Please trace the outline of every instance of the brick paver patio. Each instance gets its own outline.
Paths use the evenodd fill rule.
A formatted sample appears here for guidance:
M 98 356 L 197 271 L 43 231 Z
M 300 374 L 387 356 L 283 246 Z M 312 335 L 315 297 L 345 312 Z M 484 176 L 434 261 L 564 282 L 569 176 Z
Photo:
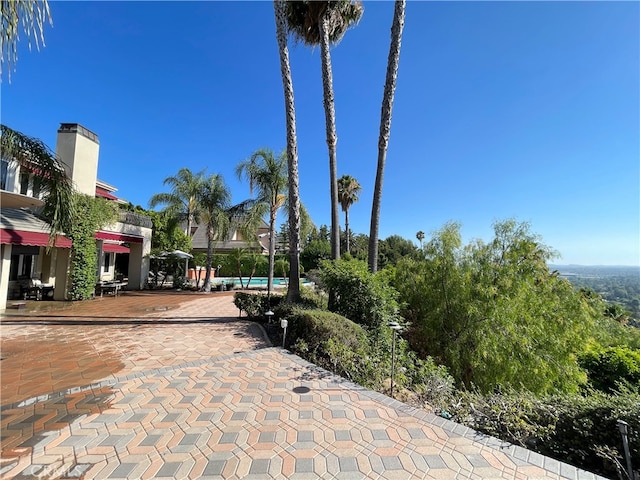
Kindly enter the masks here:
M 240 319 L 229 294 L 177 294 L 129 292 L 119 298 L 104 298 L 49 310 L 40 302 L 40 312 L 6 310 L 1 324 L 2 435 L 1 478 L 120 478 L 303 479 L 329 478 L 348 479 L 467 478 L 471 479 L 598 478 L 591 474 L 549 458 L 498 441 L 343 380 L 279 348 L 270 347 L 259 325 Z

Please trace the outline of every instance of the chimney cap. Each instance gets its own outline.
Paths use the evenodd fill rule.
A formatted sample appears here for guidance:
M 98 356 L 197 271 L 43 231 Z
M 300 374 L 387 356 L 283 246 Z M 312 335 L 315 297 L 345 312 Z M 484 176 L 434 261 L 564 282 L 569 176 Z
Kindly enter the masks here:
M 77 123 L 61 123 L 59 128 L 58 133 L 77 133 L 95 142 L 95 143 L 99 143 L 98 135 L 85 127 Z

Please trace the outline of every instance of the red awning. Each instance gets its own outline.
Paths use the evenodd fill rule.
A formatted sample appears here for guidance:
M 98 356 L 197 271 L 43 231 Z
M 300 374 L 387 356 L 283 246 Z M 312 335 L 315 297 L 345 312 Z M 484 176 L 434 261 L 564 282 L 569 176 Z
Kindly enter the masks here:
M 127 247 L 123 245 L 110 243 L 103 243 L 103 252 L 124 253 L 130 253 L 130 248 Z
M 0 232 L 0 243 L 3 244 L 26 245 L 33 246 L 49 246 L 49 233 L 15 230 L 10 230 L 2 229 Z M 59 234 L 56 238 L 55 246 L 59 248 L 71 248 L 72 243 L 70 239 L 60 235 Z
M 95 233 L 95 238 L 99 240 L 109 240 L 122 242 L 133 243 L 143 243 L 143 238 L 141 237 L 114 232 L 109 232 L 99 231 Z
M 96 187 L 96 196 L 97 196 L 111 200 L 118 200 L 118 198 L 108 191 L 100 187 Z

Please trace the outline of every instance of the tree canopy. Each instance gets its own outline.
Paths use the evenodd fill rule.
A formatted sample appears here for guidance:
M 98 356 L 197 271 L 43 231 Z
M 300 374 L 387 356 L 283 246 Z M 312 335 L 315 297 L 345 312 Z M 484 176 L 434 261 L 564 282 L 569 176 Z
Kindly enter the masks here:
M 582 352 L 596 314 L 568 281 L 548 271 L 547 263 L 556 253 L 542 243 L 538 236 L 530 232 L 528 224 L 509 220 L 494 224 L 494 239 L 487 243 L 477 240 L 463 247 L 458 224 L 450 223 L 436 233 L 424 247 L 425 259 L 402 258 L 396 270 L 395 284 L 405 304 L 402 314 L 412 324 L 407 336 L 413 348 L 422 355 L 431 355 L 449 368 L 456 379 L 468 387 L 476 386 L 486 392 L 498 385 L 540 393 L 575 390 L 587 380 L 577 361 L 577 355 Z

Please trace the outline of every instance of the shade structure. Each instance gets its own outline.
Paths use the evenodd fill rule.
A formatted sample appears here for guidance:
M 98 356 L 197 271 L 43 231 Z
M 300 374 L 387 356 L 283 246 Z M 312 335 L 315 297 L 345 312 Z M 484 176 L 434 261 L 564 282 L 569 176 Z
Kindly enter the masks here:
M 190 254 L 180 250 L 173 250 L 175 251 L 168 252 L 164 252 L 158 255 L 157 258 L 161 258 L 174 257 L 181 259 L 190 259 L 194 256 Z
M 130 248 L 120 244 L 111 243 L 107 243 L 105 242 L 102 247 L 103 252 L 117 253 L 124 254 L 129 254 L 130 252 Z
M 0 244 L 9 244 L 33 246 L 41 246 L 45 247 L 49 245 L 49 233 L 6 229 L 2 229 L 0 232 Z M 60 235 L 56 236 L 55 246 L 61 248 L 71 248 L 72 243 L 70 239 Z
M 96 196 L 104 198 L 111 200 L 118 200 L 118 198 L 105 189 L 100 187 L 96 187 Z

